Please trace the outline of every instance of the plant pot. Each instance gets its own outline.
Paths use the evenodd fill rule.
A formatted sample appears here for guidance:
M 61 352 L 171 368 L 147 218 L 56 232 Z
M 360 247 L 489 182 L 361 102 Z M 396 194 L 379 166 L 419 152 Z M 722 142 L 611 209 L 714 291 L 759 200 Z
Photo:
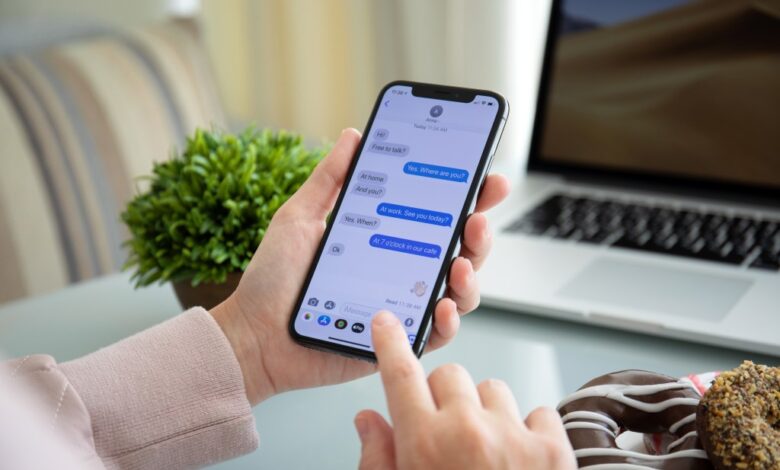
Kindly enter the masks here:
M 237 287 L 242 274 L 238 272 L 228 274 L 226 281 L 223 283 L 202 283 L 197 286 L 193 287 L 189 279 L 172 283 L 174 290 L 182 308 L 187 309 L 196 306 L 200 306 L 208 310 L 216 306 L 228 297 Z

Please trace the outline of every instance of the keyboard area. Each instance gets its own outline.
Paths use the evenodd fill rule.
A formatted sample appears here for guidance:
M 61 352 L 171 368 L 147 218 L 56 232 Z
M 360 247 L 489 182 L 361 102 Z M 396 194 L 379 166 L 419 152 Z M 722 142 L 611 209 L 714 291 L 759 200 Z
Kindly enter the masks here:
M 505 228 L 508 232 L 573 241 L 690 258 L 776 272 L 780 269 L 780 219 L 768 219 L 706 211 L 693 208 L 674 207 L 637 201 L 621 201 L 556 193 L 546 199 Z

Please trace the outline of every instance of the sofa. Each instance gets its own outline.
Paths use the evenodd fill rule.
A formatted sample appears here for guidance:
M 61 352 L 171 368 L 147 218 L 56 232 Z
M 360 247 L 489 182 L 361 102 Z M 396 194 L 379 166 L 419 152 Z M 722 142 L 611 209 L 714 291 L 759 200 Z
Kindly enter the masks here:
M 150 174 L 153 162 L 166 159 L 196 126 L 225 126 L 224 114 L 197 24 L 192 19 L 173 19 L 163 23 L 130 30 L 119 30 L 102 27 L 70 28 L 52 33 L 50 28 L 22 28 L 18 25 L 0 25 L 0 38 L 12 37 L 13 41 L 4 40 L 0 56 L 0 266 L 0 303 L 42 293 L 120 270 L 126 258 L 122 244 L 129 236 L 119 217 L 127 201 L 144 186 L 143 176 Z

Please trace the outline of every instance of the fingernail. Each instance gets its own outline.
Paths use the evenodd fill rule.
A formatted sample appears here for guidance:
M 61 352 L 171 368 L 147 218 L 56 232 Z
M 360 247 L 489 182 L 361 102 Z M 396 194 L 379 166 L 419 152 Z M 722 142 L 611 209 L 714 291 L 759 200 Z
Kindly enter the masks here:
M 368 421 L 364 417 L 357 416 L 354 423 L 360 439 L 362 442 L 368 434 L 370 425 L 369 427 Z
M 380 311 L 375 317 L 373 321 L 374 325 L 379 326 L 387 326 L 398 322 L 397 318 L 392 313 L 385 311 Z

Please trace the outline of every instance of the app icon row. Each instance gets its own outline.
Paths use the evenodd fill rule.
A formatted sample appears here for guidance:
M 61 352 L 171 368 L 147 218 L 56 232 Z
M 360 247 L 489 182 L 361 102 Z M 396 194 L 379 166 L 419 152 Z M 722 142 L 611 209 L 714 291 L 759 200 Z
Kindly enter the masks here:
M 310 297 L 307 302 L 308 305 L 312 307 L 316 307 L 318 306 L 320 301 L 317 297 Z M 335 304 L 332 300 L 328 300 L 324 302 L 324 308 L 328 310 L 331 310 L 335 308 Z
M 349 322 L 341 317 L 332 322 L 334 327 L 340 330 L 344 330 L 349 326 Z M 328 315 L 323 314 L 318 316 L 316 320 L 320 326 L 327 326 L 331 324 L 332 318 Z M 351 327 L 351 331 L 355 333 L 362 333 L 365 329 L 365 324 L 358 322 L 354 322 Z M 304 320 L 309 321 L 314 318 L 313 313 L 305 312 L 303 316 Z

